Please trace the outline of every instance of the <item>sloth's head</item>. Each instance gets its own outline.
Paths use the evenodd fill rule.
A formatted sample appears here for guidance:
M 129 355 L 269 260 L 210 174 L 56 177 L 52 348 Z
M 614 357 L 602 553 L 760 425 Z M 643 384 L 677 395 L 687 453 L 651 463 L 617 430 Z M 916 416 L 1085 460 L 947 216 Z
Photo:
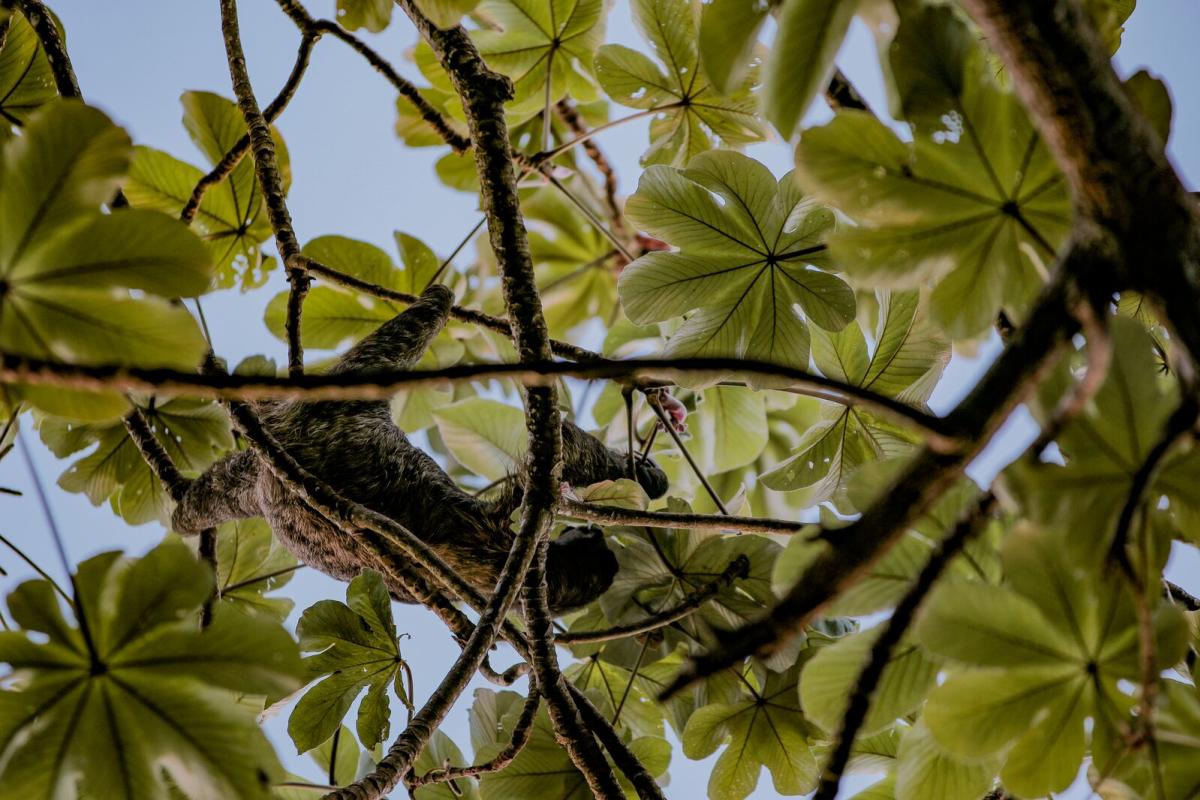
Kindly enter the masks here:
M 559 614 L 588 604 L 609 588 L 618 570 L 617 558 L 607 546 L 603 532 L 597 527 L 574 527 L 566 530 L 550 544 L 547 565 L 549 604 L 553 613 Z

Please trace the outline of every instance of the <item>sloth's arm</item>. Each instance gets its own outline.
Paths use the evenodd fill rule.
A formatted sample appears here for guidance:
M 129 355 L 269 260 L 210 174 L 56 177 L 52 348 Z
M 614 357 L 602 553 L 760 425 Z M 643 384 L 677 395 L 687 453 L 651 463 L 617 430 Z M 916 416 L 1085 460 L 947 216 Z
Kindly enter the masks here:
M 194 535 L 228 521 L 259 516 L 261 512 L 257 499 L 256 488 L 259 465 L 257 458 L 252 451 L 240 451 L 224 458 L 213 465 L 189 485 L 186 493 L 175 509 L 172 519 L 172 530 L 182 535 Z
M 432 285 L 403 312 L 385 323 L 342 356 L 331 370 L 331 374 L 369 374 L 412 367 L 417 363 L 433 338 L 439 333 L 446 323 L 453 300 L 453 292 L 444 285 Z

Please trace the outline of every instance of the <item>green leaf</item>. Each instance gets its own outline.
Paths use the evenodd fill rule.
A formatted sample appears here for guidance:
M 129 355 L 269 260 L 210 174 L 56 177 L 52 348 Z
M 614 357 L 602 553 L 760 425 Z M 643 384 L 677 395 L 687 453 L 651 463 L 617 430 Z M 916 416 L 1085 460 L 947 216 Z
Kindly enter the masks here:
M 25 17 L 18 12 L 0 19 L 0 80 L 0 120 L 0 142 L 7 138 L 13 127 L 22 127 L 34 111 L 57 97 L 57 91 L 51 69 L 38 37 Z
M 114 513 L 135 526 L 155 519 L 168 525 L 173 503 L 128 433 L 122 420 L 100 423 L 84 424 L 48 416 L 39 421 L 38 428 L 41 438 L 59 458 L 65 457 L 95 445 L 92 451 L 72 464 L 59 478 L 58 485 L 67 491 L 82 493 L 95 505 L 108 501 Z M 185 476 L 196 476 L 234 445 L 227 414 L 212 402 L 181 398 L 157 402 L 135 396 L 134 405 L 141 410 L 155 436 L 174 463 Z
M 830 237 L 832 252 L 849 275 L 878 287 L 914 287 L 933 282 L 932 319 L 955 339 L 978 335 L 991 325 L 1000 309 L 1019 320 L 1042 284 L 1047 268 L 1069 227 L 1070 209 L 1062 177 L 1013 94 L 999 85 L 979 56 L 965 57 L 952 43 L 972 39 L 949 9 L 938 7 L 904 19 L 892 53 L 899 80 L 909 80 L 909 114 L 918 126 L 913 142 L 905 143 L 872 115 L 858 111 L 842 111 L 831 123 L 804 132 L 797 150 L 797 175 L 806 190 L 843 211 L 857 223 Z
M 929 325 L 920 309 L 917 292 L 895 292 L 882 295 L 872 351 L 868 349 L 866 337 L 858 324 L 848 325 L 837 334 L 814 329 L 813 359 L 826 376 L 922 407 L 950 359 L 949 343 Z M 760 476 L 766 487 L 783 491 L 813 486 L 810 502 L 832 501 L 837 508 L 851 513 L 857 506 L 846 490 L 855 471 L 866 464 L 906 454 L 917 439 L 909 431 L 860 408 L 823 401 L 824 421 L 805 432 L 791 456 Z
M 453 28 L 463 16 L 472 12 L 479 0 L 413 0 L 420 11 L 438 27 L 444 29 Z
M 346 29 L 352 31 L 364 28 L 373 33 L 379 33 L 387 27 L 391 19 L 393 3 L 389 0 L 337 0 L 337 16 L 339 24 Z
M 367 693 L 359 707 L 357 719 L 358 739 L 370 750 L 387 737 L 391 727 L 387 686 L 392 683 L 401 702 L 411 702 L 398 687 L 402 685 L 397 679 L 403 665 L 387 592 L 379 573 L 367 570 L 352 580 L 347 589 L 347 605 L 333 600 L 319 601 L 304 612 L 298 625 L 301 647 L 317 654 L 306 657 L 305 664 L 311 677 L 321 679 L 300 698 L 289 719 L 288 732 L 300 753 L 311 750 L 330 738 L 337 731 L 355 699 L 366 689 Z
M 699 65 L 697 7 L 688 0 L 634 0 L 632 7 L 635 24 L 662 64 L 662 68 L 640 52 L 618 44 L 606 44 L 596 52 L 596 75 L 605 92 L 617 103 L 639 109 L 658 109 L 650 124 L 650 148 L 642 156 L 642 163 L 684 166 L 696 155 L 717 146 L 737 147 L 764 139 L 767 133 L 756 114 L 757 98 L 753 91 L 757 83 L 757 68 L 753 57 L 730 68 L 730 73 L 743 73 L 745 77 L 726 93 L 717 93 L 702 73 Z
M 1160 437 L 1180 394 L 1176 379 L 1159 375 L 1154 363 L 1154 341 L 1136 321 L 1121 317 L 1111 319 L 1113 353 L 1106 380 L 1084 412 L 1067 425 L 1056 441 L 1066 465 L 1021 459 L 1006 471 L 1005 478 L 1030 518 L 1046 523 L 1069 525 L 1071 544 L 1080 557 L 1095 565 L 1107 550 L 1119 515 L 1137 473 Z M 1131 532 L 1136 540 L 1143 536 L 1145 511 L 1168 504 L 1178 530 L 1188 531 L 1187 515 L 1200 508 L 1200 497 L 1195 488 L 1200 469 L 1195 450 L 1184 447 L 1169 452 L 1145 492 Z M 1045 414 L 1057 400 L 1053 386 L 1047 383 L 1039 397 L 1040 414 Z
M 819 773 L 809 742 L 810 730 L 796 700 L 794 686 L 795 672 L 781 674 L 769 673 L 761 693 L 735 703 L 719 703 L 700 708 L 690 717 L 682 736 L 684 752 L 691 759 L 706 758 L 722 745 L 727 745 L 713 768 L 708 786 L 709 797 L 715 800 L 741 800 L 749 795 L 757 785 L 761 769 L 765 766 L 771 773 L 775 790 L 780 794 L 793 795 L 804 794 L 815 788 Z
M 590 77 L 593 52 L 603 39 L 603 0 L 484 0 L 478 4 L 478 13 L 493 22 L 497 28 L 475 31 L 473 37 L 488 65 L 511 78 L 514 85 L 513 113 L 525 113 L 541 110 L 547 101 L 554 103 L 570 91 L 574 98 L 585 101 L 595 99 Z
M 206 191 L 192 225 L 204 242 L 217 269 L 216 286 L 227 289 L 237 284 L 244 291 L 263 285 L 276 260 L 264 254 L 260 246 L 271 237 L 271 230 L 251 157 L 247 155 L 237 164 L 226 178 Z M 166 153 L 146 147 L 138 147 L 125 190 L 131 204 L 178 216 L 203 174 L 201 170 Z M 186 92 L 181 97 L 184 125 L 193 141 L 212 165 L 217 165 L 247 131 L 241 112 L 232 101 L 210 92 Z M 290 168 L 287 148 L 278 131 L 272 128 L 285 194 L 290 186 Z
M 828 83 L 834 69 L 834 59 L 843 41 L 858 4 L 852 0 L 793 0 L 783 4 L 780 13 L 777 33 L 772 47 L 773 55 L 767 63 L 764 90 L 764 113 L 784 138 L 790 138 L 801 118 L 813 99 Z
M 702 402 L 697 403 L 697 413 L 690 419 L 693 442 L 689 448 L 707 474 L 714 475 L 754 463 L 766 447 L 769 438 L 764 394 L 737 387 L 713 387 L 702 391 Z
M 720 95 L 729 95 L 745 80 L 750 69 L 759 31 L 768 14 L 770 6 L 757 0 L 713 0 L 702 7 L 699 37 L 699 49 L 704 75 Z
M 668 343 L 667 354 L 683 356 L 720 355 L 752 358 L 803 367 L 808 366 L 809 324 L 795 309 L 801 307 L 810 321 L 834 331 L 842 328 L 853 318 L 855 306 L 852 290 L 841 280 L 808 265 L 826 264 L 820 240 L 834 221 L 830 211 L 799 196 L 787 176 L 777 184 L 764 165 L 735 153 L 720 151 L 699 155 L 686 170 L 652 166 L 642 175 L 637 193 L 626 204 L 627 217 L 652 235 L 681 246 L 680 252 L 651 252 L 623 269 L 618 286 L 626 313 L 634 323 L 644 324 L 690 314 Z
M 406 234 L 397 231 L 395 236 L 405 267 L 397 269 L 388 253 L 374 245 L 341 236 L 322 236 L 309 241 L 302 249 L 303 254 L 362 280 L 401 292 L 420 295 L 440 264 L 428 246 Z M 368 296 L 340 286 L 324 285 L 315 287 L 309 292 L 301 322 L 301 333 L 306 346 L 319 349 L 343 349 L 368 335 L 380 325 L 403 311 L 404 304 Z M 263 320 L 271 332 L 282 341 L 286 341 L 286 316 L 287 292 L 281 292 L 269 301 Z
M 920 721 L 905 732 L 900 744 L 895 782 L 895 800 L 977 800 L 985 795 L 991 786 L 998 765 L 995 760 L 961 761 L 942 751 L 924 723 Z
M 184 308 L 171 305 L 162 297 L 131 295 L 130 289 L 166 296 L 194 295 L 206 288 L 210 266 L 201 244 L 180 224 L 148 212 L 99 213 L 98 205 L 110 200 L 129 162 L 129 138 L 100 112 L 73 101 L 52 103 L 31 117 L 22 136 L 7 142 L 0 157 L 0 326 L 0 350 L 54 360 L 190 368 L 197 363 L 205 347 L 200 331 Z M 28 395 L 36 406 L 47 392 Z
M 206 631 L 198 631 L 195 617 L 211 583 L 207 570 L 182 544 L 164 543 L 139 560 L 123 559 L 109 552 L 80 563 L 75 582 L 78 605 L 86 610 L 90 637 L 86 640 L 70 627 L 67 641 L 34 642 L 23 632 L 0 633 L 0 659 L 22 677 L 16 688 L 0 692 L 0 790 L 7 796 L 76 796 L 78 780 L 94 797 L 157 798 L 169 796 L 165 777 L 189 796 L 269 797 L 269 782 L 283 774 L 272 750 L 254 720 L 254 708 L 237 700 L 234 692 L 249 694 L 286 693 L 299 688 L 302 669 L 294 642 L 278 624 L 230 615 L 217 618 Z M 63 619 L 57 600 L 47 586 L 39 591 L 23 588 L 9 598 L 14 618 Z M 33 603 L 44 607 L 34 615 Z
M 655 611 L 675 607 L 689 594 L 710 583 L 727 569 L 732 561 L 741 554 L 750 560 L 749 576 L 723 588 L 697 611 L 663 631 L 668 644 L 693 643 L 695 639 L 711 642 L 713 629 L 731 629 L 757 616 L 774 598 L 771 588 L 771 575 L 775 559 L 782 547 L 766 537 L 747 535 L 725 537 L 669 530 L 648 530 L 645 535 L 621 535 L 622 547 L 615 549 L 620 568 L 611 588 L 600 600 L 604 614 L 614 624 L 645 618 L 647 608 Z M 669 511 L 689 511 L 685 503 L 671 501 Z
M 800 700 L 807 717 L 831 733 L 839 731 L 847 703 L 883 627 L 878 625 L 875 629 L 849 635 L 820 650 L 803 668 L 799 684 Z M 915 641 L 903 640 L 892 649 L 891 658 L 871 697 L 870 710 L 860 730 L 860 735 L 869 735 L 893 724 L 895 720 L 916 710 L 935 683 L 938 669 Z
M 257 519 L 231 521 L 217 529 L 217 545 L 218 584 L 221 588 L 221 609 L 229 608 L 250 616 L 268 618 L 282 623 L 291 612 L 295 601 L 285 597 L 266 597 L 267 593 L 281 588 L 289 583 L 295 570 L 299 565 L 294 555 L 280 544 L 265 521 Z
M 644 490 L 637 482 L 626 478 L 602 481 L 576 490 L 575 494 L 581 502 L 637 510 L 646 510 L 649 505 L 649 499 Z
M 492 399 L 472 397 L 435 410 L 433 415 L 442 438 L 453 457 L 469 470 L 492 482 L 516 473 L 527 446 L 527 433 L 524 423 L 524 415 L 521 410 Z
M 1126 588 L 1119 576 L 1077 568 L 1060 533 L 1035 530 L 1031 527 L 1008 534 L 1004 546 L 1004 565 L 1012 590 L 951 583 L 940 586 L 925 604 L 917 623 L 917 635 L 927 650 L 961 664 L 930 695 L 923 718 L 940 746 L 953 755 L 973 759 L 996 756 L 1006 758 L 1000 774 L 1006 788 L 1027 797 L 1064 790 L 1075 778 L 1086 747 L 1085 719 L 1089 717 L 1111 729 L 1129 727 L 1133 698 L 1118 689 L 1118 681 L 1140 681 L 1136 616 Z M 1183 619 L 1173 607 L 1161 606 L 1155 618 L 1155 650 L 1162 669 L 1175 663 L 1186 647 Z

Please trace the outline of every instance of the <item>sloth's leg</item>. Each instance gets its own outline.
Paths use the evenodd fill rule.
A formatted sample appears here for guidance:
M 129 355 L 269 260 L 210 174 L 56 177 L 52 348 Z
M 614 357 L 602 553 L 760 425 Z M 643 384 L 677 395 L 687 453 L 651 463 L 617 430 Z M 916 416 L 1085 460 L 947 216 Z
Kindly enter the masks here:
M 563 480 L 573 486 L 584 486 L 604 480 L 613 480 L 629 477 L 628 458 L 626 454 L 608 447 L 597 439 L 565 419 L 562 426 L 563 454 Z M 652 499 L 660 497 L 668 490 L 667 476 L 652 459 L 635 457 L 635 472 L 637 481 Z
M 172 529 L 182 535 L 194 535 L 233 519 L 244 519 L 261 515 L 256 493 L 259 465 L 257 458 L 251 451 L 240 451 L 224 458 L 212 465 L 198 478 L 190 483 L 186 493 L 173 512 Z
M 419 360 L 431 341 L 445 325 L 453 300 L 453 292 L 444 285 L 434 285 L 426 289 L 419 299 L 397 316 L 385 323 L 342 356 L 331 370 L 331 374 L 364 374 L 412 367 Z

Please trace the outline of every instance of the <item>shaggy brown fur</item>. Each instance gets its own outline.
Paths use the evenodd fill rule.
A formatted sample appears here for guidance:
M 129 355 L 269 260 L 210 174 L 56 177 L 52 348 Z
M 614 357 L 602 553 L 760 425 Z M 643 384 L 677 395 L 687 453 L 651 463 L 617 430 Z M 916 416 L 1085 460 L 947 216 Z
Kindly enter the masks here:
M 261 403 L 258 408 L 265 425 L 302 466 L 353 500 L 389 516 L 435 547 L 450 566 L 486 593 L 492 589 L 514 537 L 507 516 L 516 499 L 513 494 L 498 503 L 483 501 L 460 489 L 430 456 L 412 444 L 393 422 L 386 400 Z M 338 579 L 349 580 L 368 566 L 353 539 L 290 494 L 252 452 L 242 451 L 220 460 L 193 482 L 174 512 L 173 527 L 179 534 L 193 534 L 233 519 L 264 516 L 283 544 L 306 563 Z M 330 372 L 361 374 L 412 367 L 447 320 L 453 296 L 447 287 L 431 286 L 418 301 L 347 352 Z M 559 612 L 588 603 L 608 588 L 618 568 L 598 529 L 571 528 L 552 543 L 547 568 L 551 607 Z M 575 487 L 627 476 L 626 458 L 566 420 L 563 424 L 563 480 Z M 667 491 L 666 475 L 648 459 L 637 464 L 637 479 L 653 498 Z M 410 601 L 394 583 L 390 588 L 397 599 Z

